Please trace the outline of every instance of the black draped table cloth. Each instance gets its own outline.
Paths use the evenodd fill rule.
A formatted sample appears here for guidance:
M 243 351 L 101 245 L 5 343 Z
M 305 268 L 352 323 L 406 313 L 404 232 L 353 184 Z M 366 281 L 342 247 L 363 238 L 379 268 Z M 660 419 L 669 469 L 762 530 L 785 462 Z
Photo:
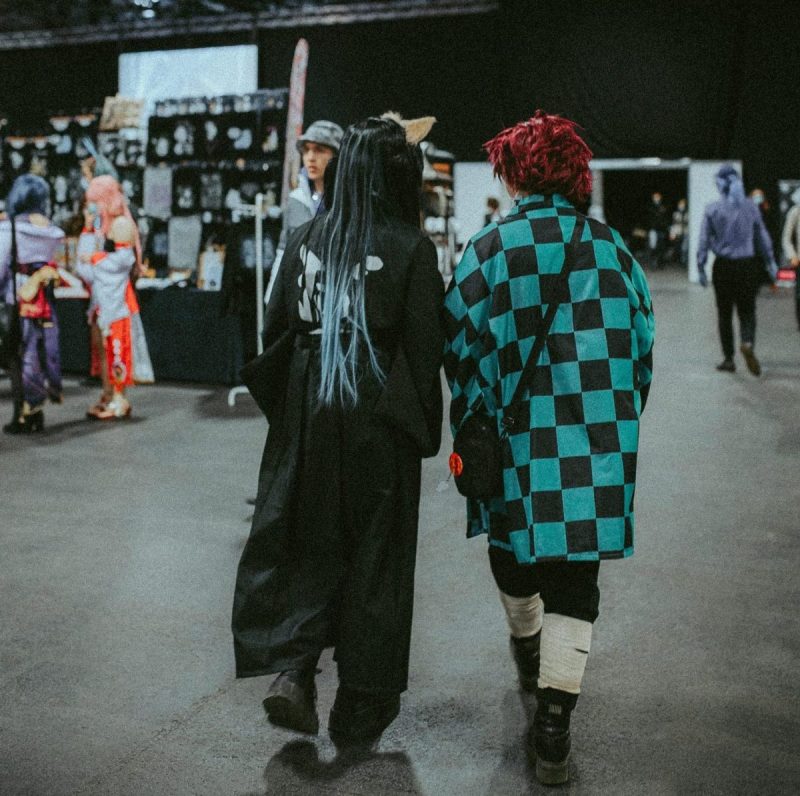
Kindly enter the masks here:
M 161 290 L 147 289 L 138 291 L 141 315 L 156 381 L 179 381 L 231 385 L 240 383 L 238 373 L 243 361 L 242 333 L 239 316 L 222 314 L 222 293 L 175 287 Z M 59 321 L 63 371 L 88 374 L 90 362 L 89 331 L 86 320 L 88 299 L 60 298 L 55 302 Z

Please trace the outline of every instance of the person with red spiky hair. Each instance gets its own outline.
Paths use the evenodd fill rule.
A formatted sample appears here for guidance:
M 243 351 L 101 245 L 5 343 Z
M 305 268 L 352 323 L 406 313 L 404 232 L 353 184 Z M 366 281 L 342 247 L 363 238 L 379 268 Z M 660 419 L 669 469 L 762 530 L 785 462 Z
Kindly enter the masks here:
M 548 114 L 538 109 L 530 119 L 503 130 L 484 145 L 495 173 L 505 184 L 511 193 L 519 196 L 534 194 L 550 195 L 559 194 L 573 205 L 583 206 L 591 195 L 592 177 L 589 165 L 592 155 L 591 150 L 575 131 L 575 123 L 563 117 Z
M 492 481 L 479 460 L 472 471 L 484 498 L 467 497 L 468 536 L 488 533 L 490 564 L 511 629 L 511 648 L 523 690 L 536 693 L 538 706 L 525 746 L 542 784 L 559 784 L 569 780 L 570 714 L 578 699 L 599 603 L 598 577 L 600 560 L 629 557 L 633 552 L 633 505 L 640 416 L 651 384 L 654 319 L 647 280 L 617 231 L 581 213 L 591 194 L 590 150 L 570 120 L 539 110 L 529 119 L 502 131 L 484 146 L 495 171 L 516 201 L 503 220 L 491 222 L 470 240 L 445 297 L 446 349 L 444 367 L 452 393 L 451 424 L 454 436 L 475 415 L 489 417 L 483 428 L 498 429 L 503 471 Z M 470 464 L 455 450 L 451 462 L 457 485 Z

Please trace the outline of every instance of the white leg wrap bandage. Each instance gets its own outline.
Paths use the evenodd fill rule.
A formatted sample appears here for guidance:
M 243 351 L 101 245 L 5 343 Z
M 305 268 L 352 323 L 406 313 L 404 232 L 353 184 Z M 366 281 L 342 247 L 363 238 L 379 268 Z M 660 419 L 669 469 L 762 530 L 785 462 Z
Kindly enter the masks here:
M 538 683 L 540 688 L 551 688 L 574 694 L 580 693 L 581 684 L 591 643 L 592 626 L 590 622 L 548 612 L 544 617 L 540 651 L 540 671 Z
M 511 634 L 514 638 L 523 638 L 533 636 L 541 630 L 544 616 L 544 606 L 538 594 L 528 597 L 519 598 L 510 596 L 500 591 L 501 601 L 505 610 Z

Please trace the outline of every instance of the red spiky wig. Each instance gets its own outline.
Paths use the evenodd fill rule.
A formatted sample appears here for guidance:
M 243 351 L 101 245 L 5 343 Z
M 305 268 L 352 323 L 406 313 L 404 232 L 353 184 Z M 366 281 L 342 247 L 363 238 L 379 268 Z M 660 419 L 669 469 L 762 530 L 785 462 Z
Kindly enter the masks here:
M 503 180 L 512 192 L 550 194 L 559 193 L 574 204 L 582 204 L 590 197 L 592 186 L 592 176 L 589 168 L 592 152 L 575 130 L 577 124 L 567 119 L 537 110 L 531 118 L 506 129 L 484 144 L 495 175 Z

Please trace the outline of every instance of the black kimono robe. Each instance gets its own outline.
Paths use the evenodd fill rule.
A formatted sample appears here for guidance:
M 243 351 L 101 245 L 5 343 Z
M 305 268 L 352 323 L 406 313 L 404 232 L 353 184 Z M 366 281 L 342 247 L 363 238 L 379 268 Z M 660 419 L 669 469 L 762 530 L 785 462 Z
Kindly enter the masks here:
M 321 281 L 319 252 L 322 220 L 318 218 L 296 231 L 290 239 L 267 310 L 264 354 L 244 369 L 243 376 L 270 423 L 260 474 L 252 531 L 239 565 L 233 609 L 233 627 L 237 677 L 249 677 L 314 665 L 323 647 L 334 644 L 341 684 L 374 693 L 404 691 L 407 683 L 419 501 L 421 457 L 435 455 L 440 445 L 442 414 L 440 371 L 444 341 L 441 312 L 444 289 L 433 244 L 417 229 L 397 221 L 378 228 L 366 278 L 365 303 L 368 328 L 386 381 L 376 379 L 364 356 L 360 366 L 359 399 L 355 408 L 319 406 Z

